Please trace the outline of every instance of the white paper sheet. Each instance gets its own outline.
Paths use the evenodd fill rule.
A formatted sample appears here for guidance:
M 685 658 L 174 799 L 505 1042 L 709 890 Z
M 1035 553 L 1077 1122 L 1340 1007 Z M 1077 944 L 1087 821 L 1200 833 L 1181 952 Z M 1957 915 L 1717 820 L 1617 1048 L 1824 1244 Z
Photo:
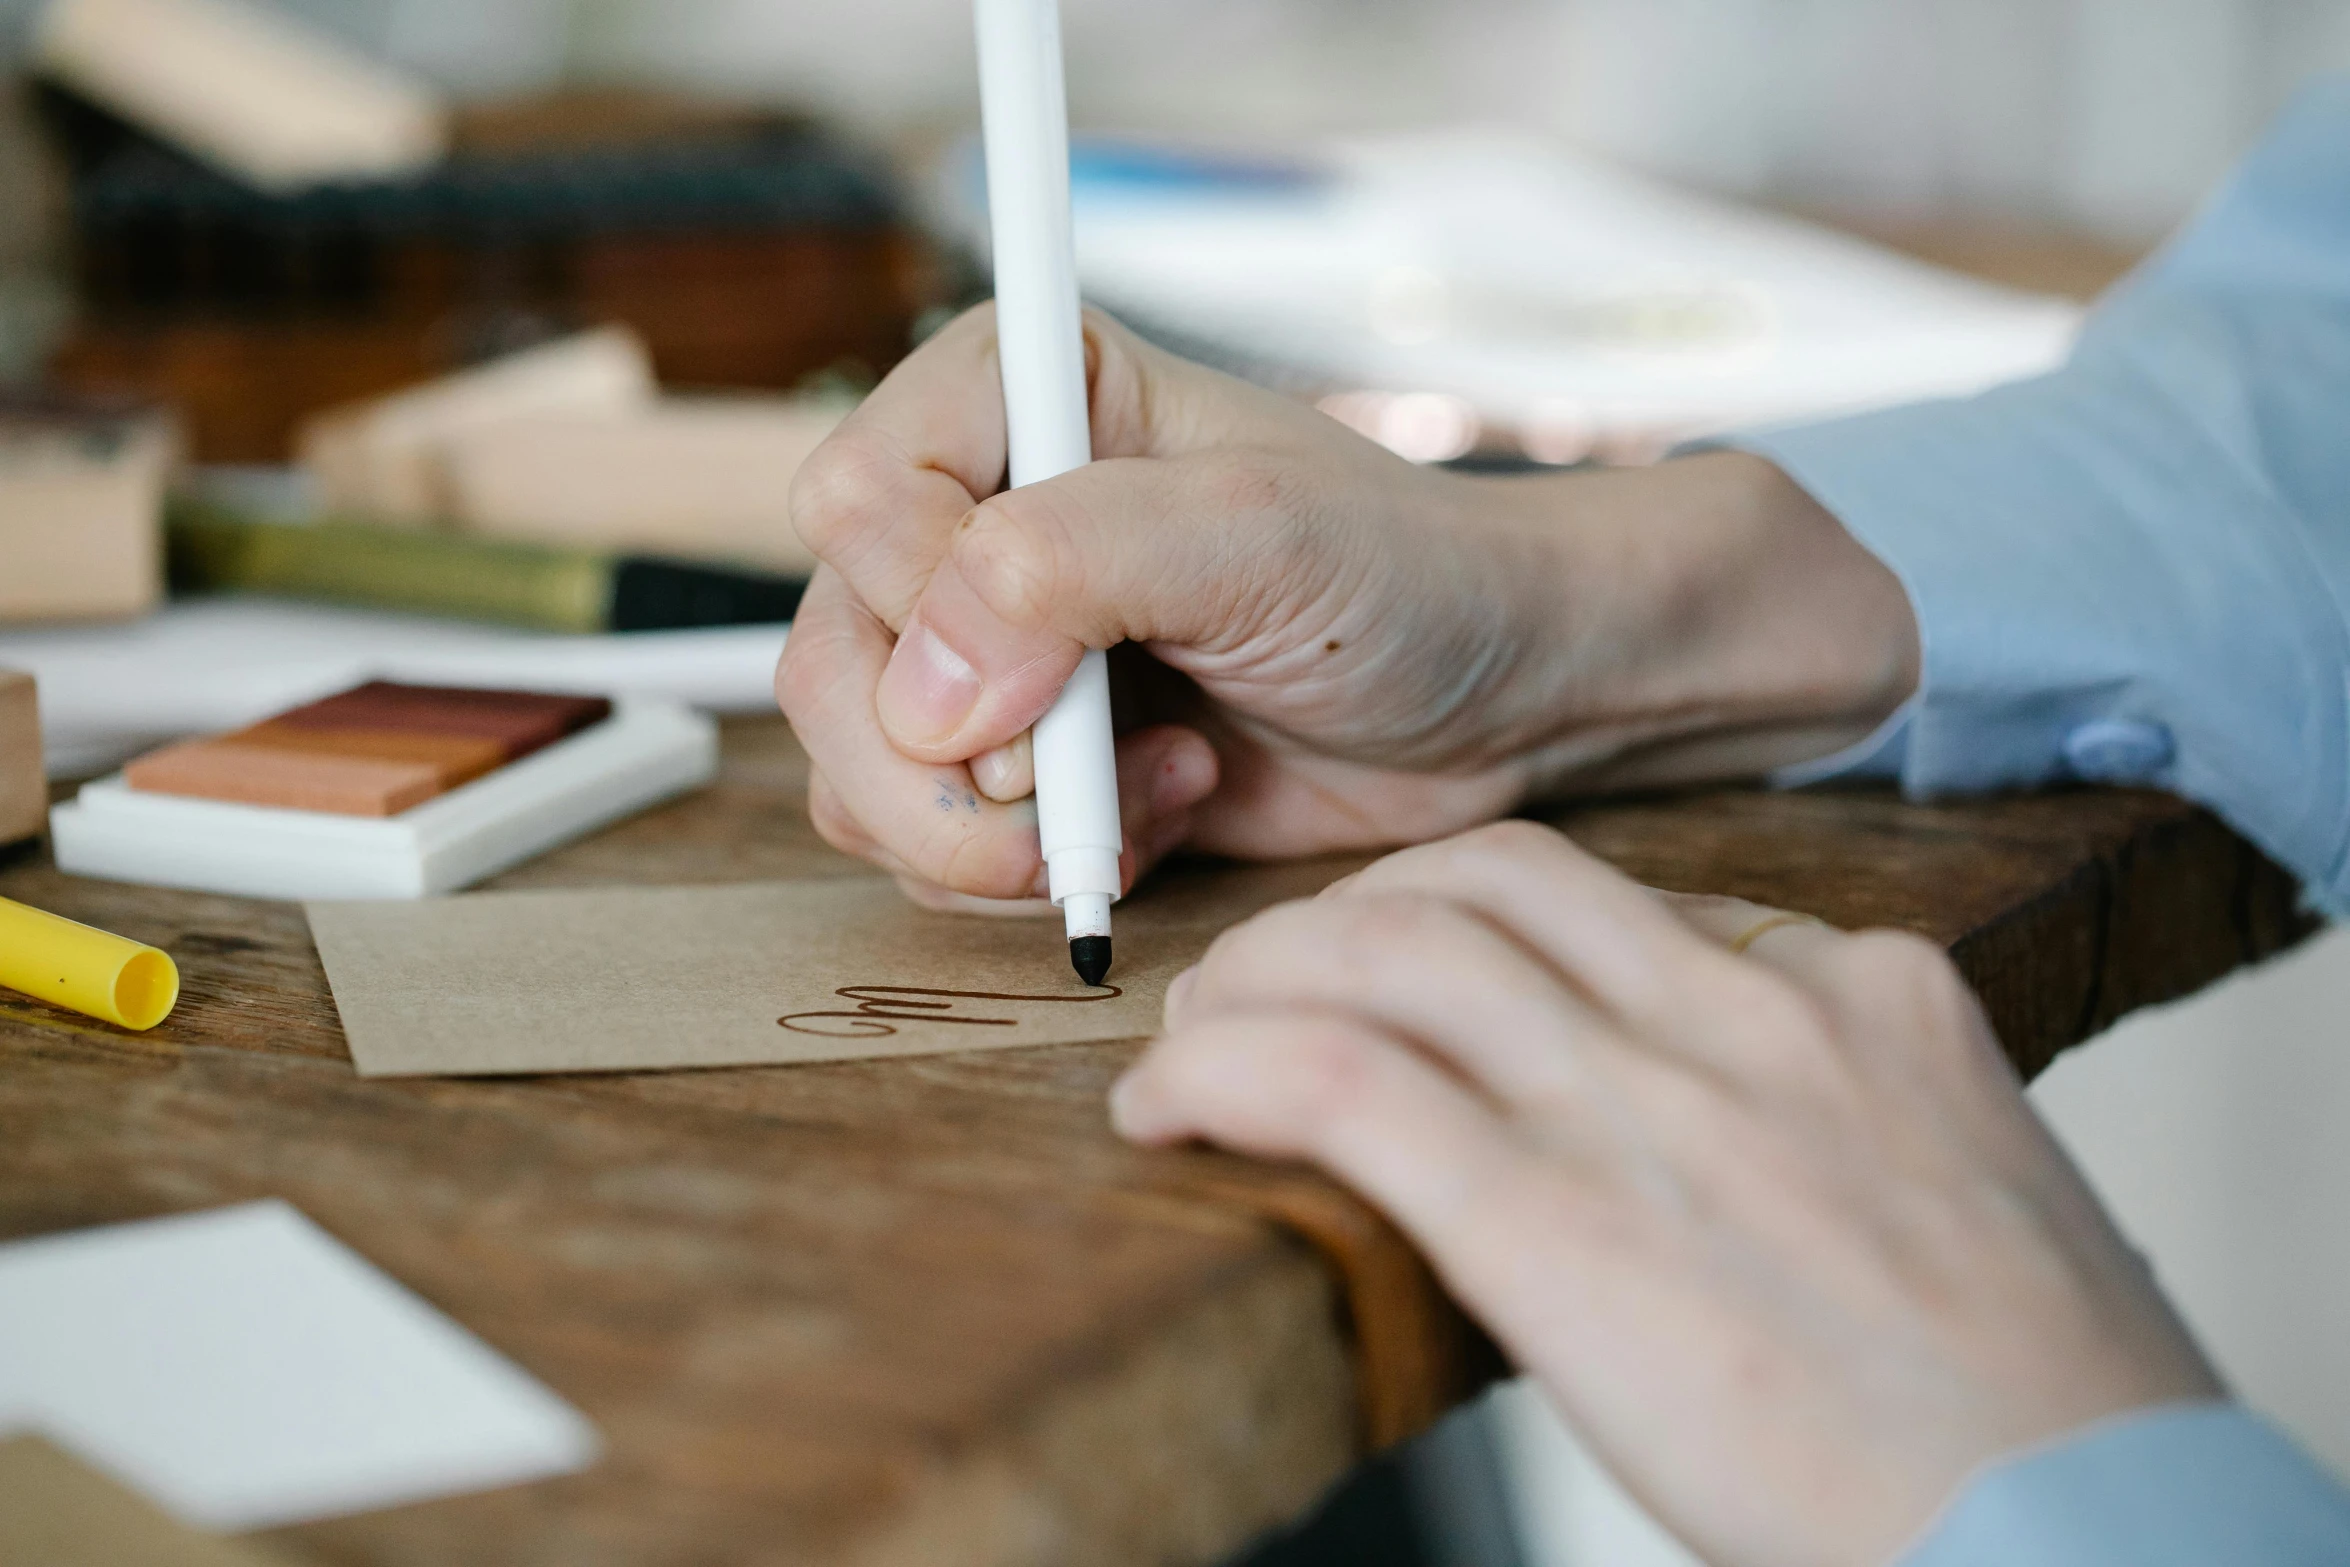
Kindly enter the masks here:
M 50 777 L 93 777 L 143 750 L 177 737 L 234 728 L 371 678 L 663 698 L 715 712 L 774 711 L 773 673 L 788 627 L 777 625 L 589 636 L 554 635 L 422 617 L 255 598 L 223 597 L 177 602 L 140 621 L 116 625 L 0 629 L 0 667 L 28 670 L 37 677 L 46 760 Z
M 267 1201 L 0 1245 L 0 1431 L 33 1430 L 88 1459 L 195 1527 L 240 1532 L 536 1479 L 584 1468 L 599 1449 L 595 1430 L 568 1404 L 281 1201 Z
M 1279 383 L 1456 397 L 1482 419 L 1526 432 L 1530 448 L 1567 442 L 1646 449 L 1751 424 L 1811 418 L 1978 390 L 2052 368 L 2065 358 L 2082 314 L 2070 303 L 1991 287 L 1830 230 L 1686 191 L 1513 132 L 1473 128 L 1374 135 L 1299 147 L 1298 159 L 1323 177 L 1276 188 L 1255 180 L 1122 181 L 1080 173 L 1074 196 L 1078 267 L 1087 296 L 1198 353 Z M 969 155 L 951 161 L 942 184 L 941 220 L 984 244 L 984 201 Z

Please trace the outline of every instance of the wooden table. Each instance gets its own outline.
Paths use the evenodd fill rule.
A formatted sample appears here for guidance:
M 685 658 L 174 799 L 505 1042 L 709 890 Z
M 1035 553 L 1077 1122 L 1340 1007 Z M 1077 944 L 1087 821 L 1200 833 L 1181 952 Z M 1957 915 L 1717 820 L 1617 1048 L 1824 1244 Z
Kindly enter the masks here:
M 314 1562 L 458 1564 L 726 1563 L 985 1564 L 1209 1563 L 1301 1509 L 1368 1448 L 1416 1431 L 1495 1371 L 1490 1354 L 1385 1224 L 1319 1179 L 1208 1153 L 1138 1153 L 1111 1137 L 1100 1101 L 1135 1045 L 1086 1046 L 831 1066 L 510 1081 L 359 1081 L 298 907 L 70 879 L 33 851 L 0 874 L 0 892 L 166 947 L 186 975 L 180 1011 L 149 1036 L 130 1036 L 9 994 L 0 1000 L 0 1235 L 19 1236 L 280 1194 L 580 1405 L 608 1438 L 606 1460 L 578 1477 L 282 1531 L 275 1542 Z M 1730 892 L 1856 924 L 1906 925 L 1952 947 L 2027 1071 L 2136 1006 L 2187 993 L 2303 932 L 2288 879 L 2203 813 L 2160 795 L 2100 791 L 1922 810 L 1876 794 L 1781 796 L 1733 792 L 1580 809 L 1561 819 L 1582 841 L 1656 885 Z M 688 883 L 857 874 L 805 825 L 803 760 L 780 721 L 733 723 L 718 786 L 509 874 L 497 884 Z

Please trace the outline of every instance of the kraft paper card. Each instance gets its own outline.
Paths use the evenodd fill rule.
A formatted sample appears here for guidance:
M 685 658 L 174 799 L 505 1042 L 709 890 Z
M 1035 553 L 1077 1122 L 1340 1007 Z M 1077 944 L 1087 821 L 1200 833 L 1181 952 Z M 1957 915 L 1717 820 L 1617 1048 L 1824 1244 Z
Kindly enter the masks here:
M 869 878 L 703 887 L 492 892 L 421 901 L 310 903 L 309 920 L 361 1076 L 531 1074 L 803 1063 L 1136 1038 L 1156 1032 L 1167 985 L 1226 928 L 1270 904 L 1312 894 L 1359 862 L 1320 861 L 1279 867 L 1178 871 L 1118 906 L 1115 966 L 1106 987 L 1088 990 L 1072 973 L 1057 921 L 940 914 L 915 908 L 889 880 Z
M 178 1523 L 157 1505 L 39 1436 L 0 1437 L 0 1564 L 23 1564 L 27 1567 L 286 1567 L 287 1559 L 241 1542 L 201 1533 Z

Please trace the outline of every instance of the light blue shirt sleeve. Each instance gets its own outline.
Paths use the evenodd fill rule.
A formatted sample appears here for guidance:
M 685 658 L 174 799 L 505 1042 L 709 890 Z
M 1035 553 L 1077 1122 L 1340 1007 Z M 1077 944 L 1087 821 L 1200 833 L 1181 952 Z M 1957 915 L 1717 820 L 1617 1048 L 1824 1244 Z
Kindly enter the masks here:
M 2080 780 L 2160 786 L 2207 804 L 2302 879 L 2321 906 L 2350 913 L 2350 81 L 2333 80 L 2305 93 L 2194 226 L 2099 306 L 2065 369 L 1979 396 L 1742 438 L 1729 444 L 1769 456 L 1841 520 L 1905 584 L 1923 635 L 1922 686 L 1902 717 L 1859 753 L 1809 773 L 1880 772 L 1921 797 Z
M 1896 776 L 1919 797 L 2080 780 L 2158 785 L 2206 803 L 2302 878 L 2317 903 L 2350 914 L 2350 81 L 2311 89 L 2193 227 L 2100 305 L 2064 370 L 1978 396 L 1728 442 L 1772 458 L 1897 574 L 1915 610 L 1924 646 L 1921 686 L 1905 710 L 1860 748 L 1780 778 L 1791 785 L 1840 774 Z M 2274 1430 L 2233 1405 L 2156 1411 L 2008 1461 L 1973 1480 L 1902 1567 L 2350 1567 L 2350 1496 Z
M 1968 1486 L 1897 1567 L 2346 1567 L 2350 1562 L 2350 1496 L 2273 1427 L 2237 1406 L 2176 1406 L 2105 1424 L 2058 1446 L 1994 1466 Z

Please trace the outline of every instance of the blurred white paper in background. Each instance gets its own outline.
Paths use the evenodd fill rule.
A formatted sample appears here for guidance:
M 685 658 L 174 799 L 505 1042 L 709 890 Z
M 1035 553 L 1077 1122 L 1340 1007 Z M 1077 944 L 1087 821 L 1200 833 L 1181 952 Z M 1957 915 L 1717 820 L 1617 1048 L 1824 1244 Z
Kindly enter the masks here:
M 1687 193 L 1512 132 L 1464 130 L 1336 140 L 1300 155 L 1287 179 L 1272 160 L 1202 151 L 1186 170 L 1182 149 L 1123 151 L 1114 143 L 1079 148 L 1075 200 L 1080 274 L 1088 296 L 1141 327 L 1261 377 L 1339 393 L 1324 406 L 1415 459 L 1452 457 L 1499 433 L 1540 461 L 1651 457 L 1673 442 L 1745 425 L 1837 414 L 1934 396 L 1967 394 L 2060 365 L 2081 320 L 2072 303 L 1998 289 L 1818 227 Z M 968 157 L 956 157 L 946 189 L 952 224 L 977 241 L 983 209 Z
M 785 624 L 607 635 L 557 635 L 428 618 L 259 598 L 223 597 L 180 601 L 143 620 L 122 624 L 0 630 L 0 665 L 36 675 L 48 773 L 57 778 L 89 777 L 169 738 L 237 727 L 369 679 L 666 698 L 718 713 L 774 711 L 773 674 L 788 628 Z
M 266 1202 L 0 1244 L 0 1433 L 31 1429 L 91 1461 L 195 1527 L 237 1532 L 534 1480 L 586 1467 L 600 1447 L 594 1428 L 564 1401 L 281 1201 Z

